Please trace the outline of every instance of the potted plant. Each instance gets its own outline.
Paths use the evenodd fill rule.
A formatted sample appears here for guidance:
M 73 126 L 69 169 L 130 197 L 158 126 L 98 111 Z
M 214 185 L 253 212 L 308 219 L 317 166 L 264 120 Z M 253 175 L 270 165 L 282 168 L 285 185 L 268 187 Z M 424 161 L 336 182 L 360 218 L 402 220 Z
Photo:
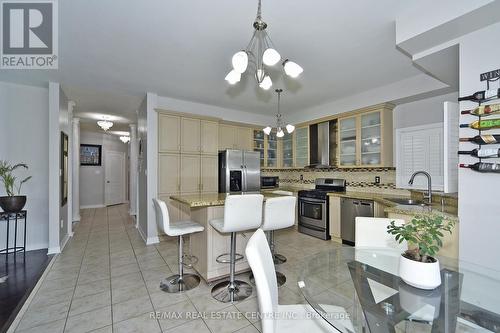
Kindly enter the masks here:
M 21 168 L 28 169 L 28 165 L 21 163 L 13 165 L 6 161 L 0 161 L 0 178 L 4 185 L 7 196 L 0 197 L 0 206 L 4 212 L 11 213 L 16 213 L 22 210 L 26 202 L 26 196 L 20 195 L 22 185 L 32 178 L 30 175 L 22 180 L 18 181 L 17 177 L 12 174 L 16 169 Z
M 388 233 L 394 235 L 396 240 L 401 244 L 405 239 L 409 245 L 409 249 L 402 254 L 400 258 L 399 274 L 402 280 L 412 286 L 423 289 L 433 289 L 437 287 L 441 284 L 440 268 L 438 259 L 433 257 L 443 245 L 442 239 L 446 231 L 451 234 L 455 223 L 440 216 L 415 216 L 410 222 L 399 226 L 392 220 L 388 228 Z

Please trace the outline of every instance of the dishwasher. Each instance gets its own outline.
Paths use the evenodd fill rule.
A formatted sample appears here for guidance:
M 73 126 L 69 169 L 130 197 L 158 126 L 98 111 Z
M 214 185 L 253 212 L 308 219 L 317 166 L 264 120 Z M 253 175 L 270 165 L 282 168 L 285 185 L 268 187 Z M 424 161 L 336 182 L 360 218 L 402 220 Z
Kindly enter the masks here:
M 355 246 L 355 221 L 356 217 L 374 217 L 374 205 L 373 201 L 362 200 L 347 198 L 341 198 L 341 233 L 342 243 L 345 244 Z

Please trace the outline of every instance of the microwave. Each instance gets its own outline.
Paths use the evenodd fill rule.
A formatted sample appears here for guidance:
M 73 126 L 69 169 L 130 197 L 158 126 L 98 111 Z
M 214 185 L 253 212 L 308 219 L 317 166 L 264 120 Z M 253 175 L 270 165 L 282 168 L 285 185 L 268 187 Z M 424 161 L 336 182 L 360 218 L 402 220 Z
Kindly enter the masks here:
M 279 186 L 279 177 L 277 176 L 261 176 L 261 189 L 269 189 L 278 188 Z

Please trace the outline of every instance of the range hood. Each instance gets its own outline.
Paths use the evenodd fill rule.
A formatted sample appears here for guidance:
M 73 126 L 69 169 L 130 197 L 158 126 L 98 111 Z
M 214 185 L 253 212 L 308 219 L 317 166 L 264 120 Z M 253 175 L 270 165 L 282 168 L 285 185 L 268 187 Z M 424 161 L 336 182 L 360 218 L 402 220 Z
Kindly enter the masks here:
M 336 125 L 336 121 L 327 121 L 321 123 L 310 125 L 309 131 L 310 137 L 310 164 L 306 167 L 319 169 L 324 168 L 330 168 L 335 166 L 336 150 L 336 133 L 335 129 Z

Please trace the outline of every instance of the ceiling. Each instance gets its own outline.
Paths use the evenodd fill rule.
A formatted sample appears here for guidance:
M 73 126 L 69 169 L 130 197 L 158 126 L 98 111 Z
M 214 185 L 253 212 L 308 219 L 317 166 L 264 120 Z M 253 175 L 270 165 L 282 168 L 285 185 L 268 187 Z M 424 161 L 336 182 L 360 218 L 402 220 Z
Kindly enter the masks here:
M 279 87 L 285 88 L 282 100 L 284 112 L 300 112 L 304 109 L 417 75 L 421 72 L 412 65 L 411 60 L 396 49 L 394 21 L 407 1 L 393 0 L 367 0 L 345 1 L 318 0 L 309 2 L 294 0 L 263 0 L 263 18 L 268 24 L 268 31 L 279 52 L 302 66 L 305 72 L 296 80 L 284 78 L 279 68 L 271 73 L 274 84 L 272 90 L 264 92 L 258 88 L 250 75 L 245 75 L 240 83 L 231 87 L 223 80 L 229 70 L 232 54 L 246 46 L 250 38 L 257 5 L 257 0 L 174 0 L 122 1 L 102 0 L 97 1 L 74 0 L 59 2 L 59 70 L 1 71 L 0 80 L 42 85 L 49 80 L 60 82 L 68 97 L 76 101 L 78 112 L 115 114 L 124 117 L 129 122 L 135 120 L 135 112 L 147 91 L 174 98 L 256 113 L 273 114 L 276 104 L 273 89 Z

